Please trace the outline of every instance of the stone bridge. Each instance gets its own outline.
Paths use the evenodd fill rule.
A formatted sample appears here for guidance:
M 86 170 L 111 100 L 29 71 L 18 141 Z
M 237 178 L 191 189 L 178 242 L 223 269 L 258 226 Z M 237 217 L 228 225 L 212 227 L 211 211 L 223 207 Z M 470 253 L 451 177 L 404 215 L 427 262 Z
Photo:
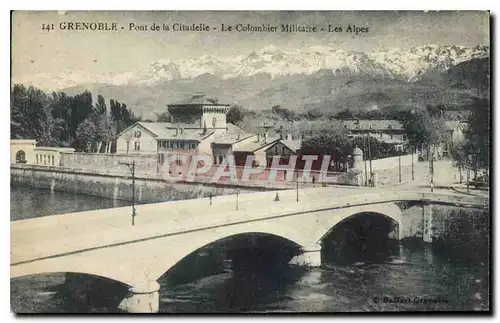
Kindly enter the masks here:
M 419 202 L 422 206 L 422 220 L 425 226 L 423 241 L 432 241 L 432 204 L 446 204 L 477 208 L 488 208 L 488 198 L 464 195 L 409 191 L 386 190 L 382 192 L 372 188 L 343 189 L 328 187 L 303 189 L 298 193 L 292 190 L 288 191 L 252 193 L 201 199 L 142 205 L 138 205 L 135 226 L 131 225 L 131 207 L 125 207 L 50 216 L 11 222 L 11 278 L 46 273 L 83 273 L 107 278 L 126 284 L 130 291 L 118 307 L 129 312 L 158 312 L 159 301 L 157 280 L 184 258 L 203 247 L 222 239 L 242 234 L 262 233 L 283 239 L 296 245 L 299 251 L 291 261 L 311 266 L 321 266 L 321 240 L 339 223 L 358 214 L 370 213 L 391 219 L 398 224 L 399 233 L 394 236 L 401 238 L 405 225 L 405 218 L 399 202 Z

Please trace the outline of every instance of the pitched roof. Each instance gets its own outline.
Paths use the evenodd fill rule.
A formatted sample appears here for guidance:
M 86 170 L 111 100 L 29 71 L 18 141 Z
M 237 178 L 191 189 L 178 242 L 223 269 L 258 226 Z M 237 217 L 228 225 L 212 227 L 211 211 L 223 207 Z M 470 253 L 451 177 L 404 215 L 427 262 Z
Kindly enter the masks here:
M 257 142 L 250 142 L 243 145 L 234 149 L 235 152 L 255 152 L 255 151 L 263 149 L 274 144 L 278 141 L 279 141 L 279 137 L 269 137 L 265 140 L 264 140 L 261 135 L 261 139 Z
M 196 141 L 200 141 L 210 136 L 215 133 L 212 131 L 208 131 L 204 133 L 201 129 L 183 129 L 169 128 L 161 135 L 155 139 L 162 140 L 177 140 Z
M 344 125 L 346 129 L 351 130 L 376 130 L 380 131 L 385 130 L 403 130 L 403 125 L 400 121 L 396 120 L 392 120 L 386 119 L 388 120 L 342 120 L 342 124 Z
M 207 97 L 206 95 L 202 94 L 195 94 L 176 103 L 170 104 L 167 106 L 186 105 L 210 105 L 225 106 L 229 106 L 229 104 L 224 104 L 218 103 L 218 99 L 214 98 Z
M 119 134 L 118 137 L 130 129 L 138 125 L 142 127 L 148 131 L 153 134 L 156 139 L 167 139 L 190 140 L 196 141 L 201 140 L 209 136 L 215 132 L 209 130 L 205 133 L 203 133 L 203 129 L 198 126 L 191 124 L 174 123 L 154 122 L 137 122 L 126 129 Z
M 245 131 L 238 127 L 232 124 L 229 123 L 226 125 L 227 129 L 225 132 L 220 134 L 215 137 L 213 143 L 218 144 L 232 144 L 239 141 L 249 137 L 256 135 L 254 134 L 245 132 Z
M 294 152 L 296 152 L 300 149 L 301 145 L 301 140 L 297 140 L 281 139 L 280 142 Z

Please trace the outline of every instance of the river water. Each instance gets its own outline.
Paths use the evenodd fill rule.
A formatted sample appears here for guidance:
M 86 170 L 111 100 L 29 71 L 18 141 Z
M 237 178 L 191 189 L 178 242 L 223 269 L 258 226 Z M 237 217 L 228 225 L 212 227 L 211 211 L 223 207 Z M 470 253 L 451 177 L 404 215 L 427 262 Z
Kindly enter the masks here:
M 244 273 L 232 271 L 230 266 L 225 266 L 227 259 L 212 259 L 209 252 L 190 256 L 190 260 L 177 266 L 171 275 L 160 278 L 160 312 L 167 313 L 318 312 L 415 311 L 489 311 L 489 277 L 488 250 L 477 250 L 465 252 L 454 247 L 438 249 L 418 243 L 404 244 L 397 242 L 376 256 L 361 252 L 353 257 L 340 254 L 323 254 L 324 264 L 321 268 L 310 269 L 294 266 L 285 266 L 275 270 L 255 268 Z M 64 283 L 64 273 L 19 278 L 11 280 L 11 306 L 16 313 L 86 312 L 114 312 L 115 308 L 76 305 L 60 292 Z M 129 205 L 128 202 L 22 187 L 11 187 L 11 221 L 54 214 Z M 183 272 L 182 278 L 174 272 Z M 217 262 L 217 266 L 209 266 L 213 262 Z

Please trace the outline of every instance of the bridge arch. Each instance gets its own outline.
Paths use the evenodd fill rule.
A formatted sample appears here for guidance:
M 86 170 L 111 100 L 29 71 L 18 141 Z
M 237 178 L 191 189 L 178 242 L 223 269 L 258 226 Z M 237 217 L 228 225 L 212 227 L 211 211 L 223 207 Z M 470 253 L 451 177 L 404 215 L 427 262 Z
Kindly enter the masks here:
M 247 234 L 262 234 L 281 239 L 285 242 L 300 249 L 308 246 L 308 241 L 295 228 L 273 221 L 260 221 L 258 222 L 250 222 L 245 225 L 228 226 L 207 230 L 190 233 L 187 235 L 183 235 L 176 239 L 170 239 L 168 243 L 175 243 L 178 247 L 174 248 L 168 247 L 168 254 L 162 253 L 158 253 L 154 262 L 149 270 L 150 277 L 156 280 L 166 273 L 185 258 L 205 247 L 222 240 Z M 157 250 L 161 250 L 160 246 Z
M 71 256 L 60 259 L 56 258 L 37 261 L 11 266 L 11 278 L 17 278 L 36 275 L 45 275 L 59 273 L 81 274 L 109 279 L 109 280 L 121 283 L 128 287 L 133 287 L 139 285 L 137 284 L 143 281 L 137 281 L 136 277 L 130 274 L 129 270 L 120 270 L 120 268 L 114 267 L 110 267 L 109 263 L 101 263 L 92 259 L 80 260 L 76 260 Z
M 402 210 L 394 203 L 385 203 L 383 204 L 377 204 L 365 206 L 358 206 L 350 208 L 346 208 L 341 210 L 333 210 L 335 216 L 331 217 L 323 217 L 320 224 L 317 226 L 318 230 L 316 233 L 317 240 L 316 241 L 318 244 L 340 224 L 352 219 L 358 215 L 369 213 L 390 219 L 400 226 L 402 225 Z

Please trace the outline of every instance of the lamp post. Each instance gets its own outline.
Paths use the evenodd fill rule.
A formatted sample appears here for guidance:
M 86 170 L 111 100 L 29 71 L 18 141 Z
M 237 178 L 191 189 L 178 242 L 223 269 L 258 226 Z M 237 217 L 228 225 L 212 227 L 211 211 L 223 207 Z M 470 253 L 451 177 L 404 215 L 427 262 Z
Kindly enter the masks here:
M 296 169 L 296 201 L 299 202 L 299 174 L 297 166 Z
M 240 191 L 238 187 L 236 190 L 236 210 L 240 209 L 239 208 L 239 193 Z
M 367 148 L 366 150 L 367 143 L 366 145 L 367 140 L 365 136 L 365 140 L 363 141 L 364 145 L 364 152 L 363 150 L 364 155 L 364 159 L 365 175 L 365 186 L 368 186 L 368 178 L 367 161 Z
M 120 162 L 119 164 L 122 165 L 126 165 L 129 169 L 132 175 L 132 226 L 136 225 L 135 224 L 134 220 L 135 220 L 136 213 L 135 204 L 135 162 L 129 163 Z
M 400 152 L 398 160 L 398 165 L 399 163 L 398 167 L 399 183 L 403 182 L 402 181 L 401 166 L 401 153 L 403 152 Z
M 373 174 L 372 167 L 372 161 L 371 150 L 370 143 L 371 143 L 370 139 L 370 135 L 368 133 L 367 137 L 368 141 L 368 151 L 370 174 L 370 186 L 373 186 L 374 183 L 372 183 L 372 172 Z
M 435 191 L 434 190 L 434 152 L 435 154 L 433 145 L 432 148 L 432 150 L 430 146 L 429 148 L 430 162 L 430 169 L 431 181 L 430 179 L 431 192 Z
M 412 165 L 412 180 L 415 180 L 414 173 L 414 158 L 415 150 L 415 146 L 412 146 L 412 153 L 411 157 Z

